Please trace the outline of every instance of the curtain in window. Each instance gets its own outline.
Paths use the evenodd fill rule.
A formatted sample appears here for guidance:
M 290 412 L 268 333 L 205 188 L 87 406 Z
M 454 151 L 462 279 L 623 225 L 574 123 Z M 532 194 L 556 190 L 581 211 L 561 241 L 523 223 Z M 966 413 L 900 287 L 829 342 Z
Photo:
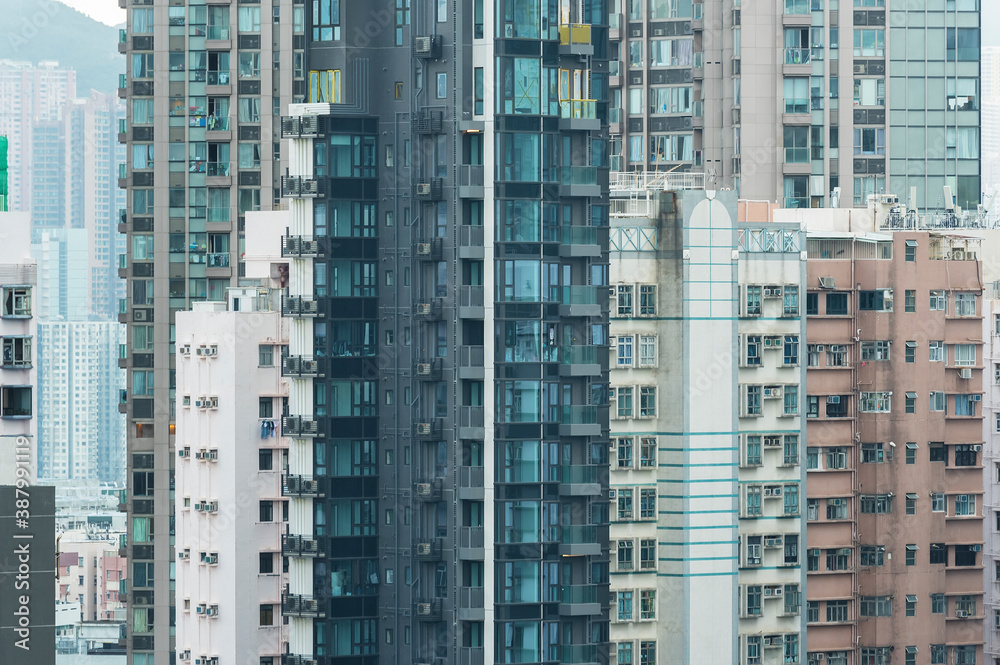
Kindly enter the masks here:
M 230 190 L 227 188 L 212 188 L 208 190 L 208 221 L 213 222 L 226 222 L 230 221 Z
M 133 517 L 133 532 L 132 539 L 134 543 L 141 543 L 150 542 L 149 537 L 149 518 L 145 517 Z
M 150 626 L 149 628 L 148 613 L 150 608 L 133 608 L 133 631 L 136 633 L 144 633 L 149 632 Z
M 238 101 L 238 118 L 240 122 L 260 123 L 261 101 L 259 97 L 240 97 Z

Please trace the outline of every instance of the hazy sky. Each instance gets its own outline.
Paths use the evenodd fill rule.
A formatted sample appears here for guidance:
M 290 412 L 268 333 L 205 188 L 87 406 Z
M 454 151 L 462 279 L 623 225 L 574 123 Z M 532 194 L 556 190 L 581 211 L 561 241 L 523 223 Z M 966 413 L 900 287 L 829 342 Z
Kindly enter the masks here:
M 118 7 L 117 0 L 61 0 L 62 2 L 95 19 L 109 25 L 117 25 L 125 22 L 126 18 L 126 10 Z

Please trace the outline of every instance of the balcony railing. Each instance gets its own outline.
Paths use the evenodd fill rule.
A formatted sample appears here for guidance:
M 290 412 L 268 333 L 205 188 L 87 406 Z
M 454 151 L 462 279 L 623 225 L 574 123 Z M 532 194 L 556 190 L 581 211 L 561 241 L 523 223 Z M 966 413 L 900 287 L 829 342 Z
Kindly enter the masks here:
M 230 174 L 230 162 L 207 162 L 207 176 L 217 176 L 228 177 Z
M 228 85 L 230 82 L 230 71 L 210 71 L 207 72 L 207 85 Z
M 805 64 L 809 64 L 811 59 L 811 50 L 808 48 L 787 47 L 785 50 L 785 64 L 792 65 Z
M 564 100 L 560 102 L 560 117 L 564 119 L 596 119 L 596 100 Z
M 565 664 L 572 665 L 581 665 L 598 662 L 597 646 L 593 645 L 562 645 L 560 648 L 560 661 Z
M 560 168 L 560 185 L 597 185 L 597 168 L 593 166 L 564 166 Z
M 601 347 L 577 345 L 567 345 L 560 348 L 560 361 L 564 364 L 601 364 L 602 354 L 606 357 L 607 351 L 607 347 Z
M 463 609 L 484 609 L 485 595 L 483 587 L 460 587 L 459 592 L 459 607 Z M 595 586 L 591 588 L 596 590 Z
M 568 526 L 563 526 L 559 528 L 559 542 L 567 544 L 586 544 L 597 543 L 597 530 L 595 526 L 587 525 L 572 525 Z
M 282 613 L 289 616 L 324 618 L 325 614 L 319 601 L 310 596 L 299 594 L 289 594 L 283 599 L 282 606 Z
M 227 252 L 223 253 L 207 253 L 207 268 L 230 268 L 230 253 Z
M 464 345 L 459 348 L 459 367 L 475 367 L 479 368 L 484 367 L 484 347 L 481 345 Z
M 319 540 L 300 535 L 289 535 L 285 534 L 282 540 L 282 553 L 287 556 L 308 557 L 313 557 L 322 556 L 324 553 Z
M 310 438 L 320 436 L 319 425 L 318 421 L 304 418 L 301 416 L 286 416 L 282 418 L 282 435 L 295 438 Z
M 786 114 L 804 114 L 809 113 L 810 107 L 810 100 L 807 98 L 786 98 L 784 101 Z
M 564 46 L 575 44 L 591 44 L 591 26 L 588 24 L 567 24 L 559 26 L 560 44 Z
M 221 26 L 209 25 L 207 28 L 206 39 L 213 40 L 225 40 L 230 39 L 230 30 L 229 26 Z
M 598 304 L 597 295 L 597 286 L 581 285 L 578 286 L 568 286 L 558 287 L 559 303 L 566 305 L 594 305 Z
M 218 116 L 214 114 L 209 114 L 207 121 L 207 131 L 226 131 L 230 129 L 230 118 L 227 116 Z
M 314 478 L 310 476 L 298 475 L 284 475 L 282 478 L 282 496 L 291 497 L 312 497 L 317 498 L 325 495 L 320 480 Z
M 283 236 L 281 240 L 281 256 L 294 258 L 305 257 L 319 257 L 322 253 L 321 248 L 318 241 L 309 236 Z
M 485 543 L 484 528 L 480 526 L 469 526 L 465 527 L 460 527 L 459 534 L 459 542 L 458 544 L 460 548 L 483 548 Z
M 578 424 L 598 424 L 598 406 L 584 405 L 572 406 L 560 406 L 558 410 L 559 423 L 569 425 Z
M 600 472 L 601 467 L 594 465 L 565 465 L 559 467 L 559 475 L 562 483 L 571 484 L 590 484 L 599 482 Z M 608 467 L 603 467 L 606 471 Z
M 459 168 L 459 186 L 463 186 L 467 187 L 476 186 L 480 187 L 484 185 L 484 165 L 476 165 L 462 164 Z
M 565 226 L 561 228 L 561 240 L 563 244 L 571 245 L 592 245 L 597 244 L 597 229 L 593 227 L 577 226 Z
M 484 467 L 480 466 L 461 466 L 459 469 L 459 487 L 466 488 L 482 488 L 484 485 Z
M 459 422 L 460 427 L 479 428 L 484 427 L 485 413 L 484 407 L 480 406 L 461 406 Z
M 590 585 L 569 585 L 560 588 L 560 602 L 565 603 L 597 603 L 597 587 Z

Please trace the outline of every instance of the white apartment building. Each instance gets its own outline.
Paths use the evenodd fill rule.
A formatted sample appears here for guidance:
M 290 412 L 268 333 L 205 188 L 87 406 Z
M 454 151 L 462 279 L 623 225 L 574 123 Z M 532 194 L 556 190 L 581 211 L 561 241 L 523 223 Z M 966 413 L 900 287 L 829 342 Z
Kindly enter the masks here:
M 647 662 L 649 643 L 682 662 L 786 663 L 804 660 L 801 546 L 803 541 L 800 386 L 803 380 L 800 341 L 804 332 L 798 294 L 804 268 L 797 225 L 737 226 L 737 200 L 732 192 L 682 191 L 651 192 L 634 189 L 612 199 L 610 270 L 614 294 L 610 312 L 611 358 L 611 586 L 614 602 L 611 611 L 612 658 L 620 665 Z M 698 184 L 682 176 L 661 183 L 667 189 Z M 742 294 L 754 294 L 749 309 Z
M 39 407 L 39 476 L 48 480 L 65 480 L 123 482 L 125 466 L 125 437 L 124 416 L 117 410 L 121 392 L 125 387 L 125 374 L 118 369 L 119 348 L 125 343 L 125 326 L 115 321 L 43 321 L 38 323 Z M 144 372 L 142 380 L 133 382 L 133 395 L 145 395 L 153 390 L 152 372 Z
M 984 656 L 996 663 L 1000 658 L 1000 298 L 994 284 L 988 285 L 982 308 L 983 322 L 983 439 L 985 443 L 983 458 L 983 482 L 984 486 L 983 507 L 984 546 L 983 578 L 985 618 L 984 625 Z
M 184 665 L 277 660 L 286 651 L 287 631 L 280 616 L 285 576 L 282 571 L 282 548 L 288 507 L 283 498 L 282 472 L 287 465 L 287 439 L 282 436 L 280 424 L 289 389 L 281 371 L 282 348 L 287 342 L 287 327 L 280 316 L 278 291 L 265 288 L 230 289 L 228 303 L 210 302 L 196 304 L 194 310 L 177 314 L 176 463 L 176 589 L 178 662 Z

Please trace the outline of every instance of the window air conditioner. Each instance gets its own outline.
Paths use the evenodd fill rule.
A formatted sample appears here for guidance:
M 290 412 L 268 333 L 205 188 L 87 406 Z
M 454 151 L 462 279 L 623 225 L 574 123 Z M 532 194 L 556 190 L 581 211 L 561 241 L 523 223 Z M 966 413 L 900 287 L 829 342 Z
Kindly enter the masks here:
M 186 356 L 190 355 L 191 349 L 190 345 L 188 344 L 184 344 L 179 347 L 179 353 L 182 355 Z
M 770 387 L 764 387 L 763 392 L 763 397 L 767 399 L 774 399 L 781 398 L 783 393 L 782 387 L 778 386 L 774 386 Z
M 218 396 L 213 396 L 207 399 L 207 408 L 212 409 L 218 409 Z
M 189 458 L 191 454 L 190 447 L 185 447 L 178 450 L 178 456 L 181 458 Z
M 206 615 L 212 617 L 217 617 L 219 614 L 219 605 L 212 605 L 207 608 Z
M 961 368 L 959 371 L 959 379 L 972 379 L 972 370 L 969 368 Z
M 976 444 L 971 446 L 971 450 L 974 452 L 981 452 L 982 450 L 982 445 L 980 444 Z
M 980 394 L 975 394 L 971 395 L 971 401 L 976 402 L 980 402 L 982 399 L 982 395 Z

